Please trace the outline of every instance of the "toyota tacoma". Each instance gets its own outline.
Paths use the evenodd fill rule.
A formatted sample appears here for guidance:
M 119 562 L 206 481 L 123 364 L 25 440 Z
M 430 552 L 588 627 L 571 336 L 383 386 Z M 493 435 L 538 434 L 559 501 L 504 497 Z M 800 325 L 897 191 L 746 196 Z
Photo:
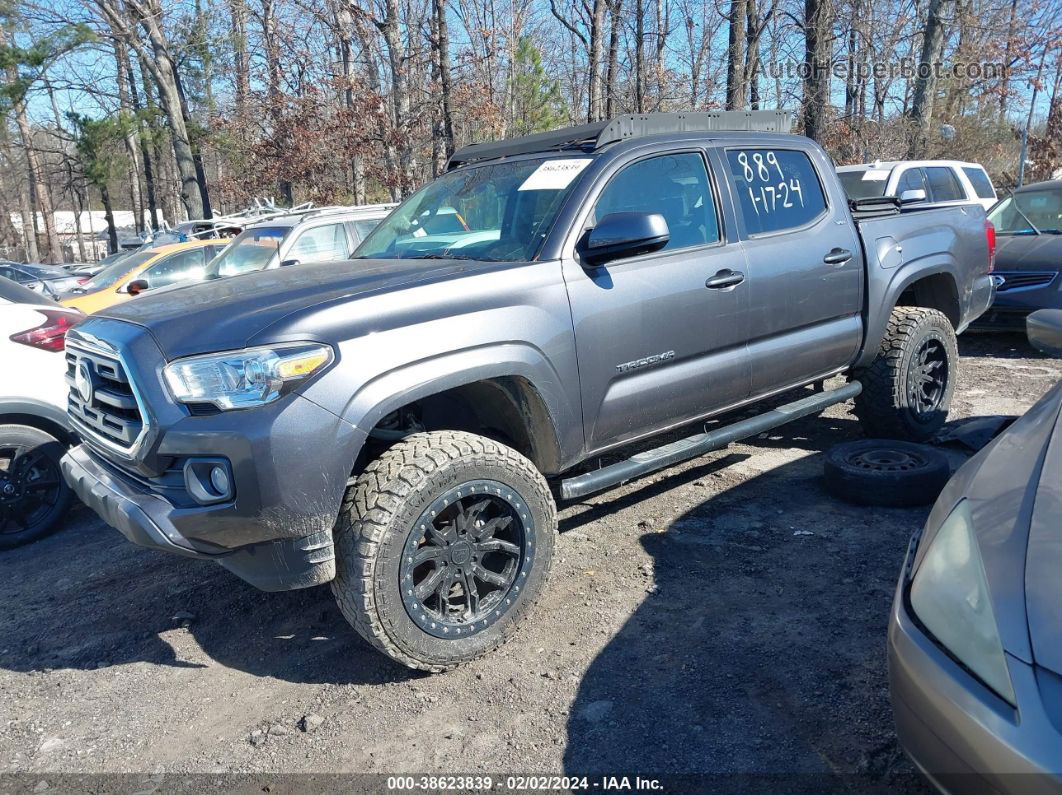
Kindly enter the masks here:
M 95 314 L 68 334 L 69 419 L 84 441 L 63 459 L 64 475 L 81 498 L 134 543 L 219 563 L 258 588 L 279 591 L 330 582 L 344 617 L 376 648 L 409 667 L 438 672 L 477 657 L 509 638 L 543 589 L 553 555 L 557 499 L 576 499 L 849 399 L 869 435 L 924 440 L 946 419 L 959 365 L 955 338 L 991 301 L 992 234 L 980 205 L 914 209 L 889 196 L 849 204 L 830 159 L 815 141 L 789 134 L 786 114 L 713 112 L 629 116 L 523 138 L 466 146 L 451 157 L 447 171 L 394 209 L 348 260 L 258 272 L 150 296 Z M 756 404 L 756 413 L 653 448 L 646 439 Z M 846 374 L 844 385 L 825 390 L 825 379 Z

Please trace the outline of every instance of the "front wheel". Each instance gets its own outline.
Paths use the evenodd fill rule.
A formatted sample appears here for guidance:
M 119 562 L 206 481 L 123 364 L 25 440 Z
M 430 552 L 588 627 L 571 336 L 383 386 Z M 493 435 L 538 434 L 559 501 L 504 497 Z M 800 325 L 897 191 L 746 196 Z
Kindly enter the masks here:
M 868 437 L 895 439 L 919 442 L 927 440 L 943 426 L 948 415 L 957 377 L 958 351 L 955 332 L 948 318 L 940 311 L 926 308 L 901 306 L 893 310 L 877 356 L 870 366 L 859 375 L 864 391 L 855 399 L 855 413 Z
M 511 448 L 470 433 L 446 431 L 414 434 L 400 441 L 367 466 L 348 490 L 335 531 L 337 572 L 332 589 L 343 615 L 372 646 L 409 667 L 434 672 L 444 671 L 489 652 L 509 638 L 540 594 L 551 564 L 556 528 L 555 506 L 546 481 L 530 461 Z
M 37 540 L 54 531 L 71 503 L 73 494 L 61 475 L 59 462 L 65 451 L 63 444 L 50 434 L 33 427 L 21 425 L 0 425 L 0 549 L 8 549 Z

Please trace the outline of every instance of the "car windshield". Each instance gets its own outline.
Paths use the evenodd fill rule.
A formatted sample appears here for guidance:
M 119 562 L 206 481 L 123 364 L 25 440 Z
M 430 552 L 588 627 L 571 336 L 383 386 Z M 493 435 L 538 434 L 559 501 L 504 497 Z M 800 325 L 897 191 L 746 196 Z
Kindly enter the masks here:
M 886 169 L 878 169 L 869 168 L 858 170 L 841 172 L 837 173 L 846 192 L 851 200 L 879 197 L 884 196 L 890 171 Z
M 216 277 L 226 277 L 265 269 L 274 257 L 286 235 L 291 231 L 291 227 L 260 227 L 247 229 L 241 233 L 216 257 L 208 265 L 206 271 L 207 278 Z
M 89 292 L 110 287 L 120 280 L 123 275 L 146 262 L 153 257 L 157 256 L 157 252 L 149 251 L 131 255 L 114 262 L 89 280 L 80 286 L 80 291 Z
M 1055 188 L 1017 192 L 999 202 L 989 213 L 989 220 L 994 224 L 997 234 L 1014 235 L 1062 234 L 1062 188 Z
M 377 227 L 355 252 L 355 258 L 462 258 L 489 261 L 531 261 L 552 227 L 561 206 L 591 159 L 586 157 L 562 157 L 558 158 L 537 158 L 462 168 L 443 175 L 414 194 Z

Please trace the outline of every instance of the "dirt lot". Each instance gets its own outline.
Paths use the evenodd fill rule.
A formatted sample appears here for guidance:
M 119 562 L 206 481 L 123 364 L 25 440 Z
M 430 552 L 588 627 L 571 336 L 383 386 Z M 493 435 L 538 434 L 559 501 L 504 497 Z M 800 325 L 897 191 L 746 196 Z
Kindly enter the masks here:
M 326 588 L 279 594 L 261 594 L 217 567 L 135 548 L 83 508 L 73 514 L 64 532 L 0 558 L 0 772 L 133 772 L 638 773 L 796 773 L 818 791 L 826 774 L 856 792 L 875 782 L 892 791 L 924 791 L 924 784 L 898 751 L 892 729 L 884 658 L 886 618 L 903 550 L 928 510 L 858 508 L 830 500 L 821 484 L 821 451 L 860 434 L 856 422 L 843 407 L 575 505 L 562 506 L 560 538 L 552 583 L 525 631 L 498 653 L 449 674 L 427 677 L 398 667 L 369 649 L 344 623 Z M 962 339 L 963 367 L 953 417 L 1021 413 L 1062 376 L 1062 363 L 1036 355 L 1018 336 L 975 336 Z

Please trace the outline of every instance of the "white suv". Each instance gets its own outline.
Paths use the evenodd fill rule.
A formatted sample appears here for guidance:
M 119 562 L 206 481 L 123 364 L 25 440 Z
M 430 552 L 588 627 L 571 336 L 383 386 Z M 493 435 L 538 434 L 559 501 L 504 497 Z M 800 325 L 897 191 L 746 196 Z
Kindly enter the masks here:
M 918 161 L 877 161 L 873 163 L 841 166 L 836 169 L 850 200 L 884 196 L 898 196 L 907 203 L 953 204 L 978 203 L 988 210 L 997 200 L 993 185 L 983 166 L 976 163 L 942 160 L 922 160 Z
M 0 384 L 0 551 L 39 539 L 54 529 L 71 502 L 72 493 L 60 474 L 59 461 L 74 438 L 67 421 L 66 408 L 68 390 L 64 349 L 66 331 L 85 316 L 79 311 L 62 307 L 37 293 L 5 278 L 0 278 Z

